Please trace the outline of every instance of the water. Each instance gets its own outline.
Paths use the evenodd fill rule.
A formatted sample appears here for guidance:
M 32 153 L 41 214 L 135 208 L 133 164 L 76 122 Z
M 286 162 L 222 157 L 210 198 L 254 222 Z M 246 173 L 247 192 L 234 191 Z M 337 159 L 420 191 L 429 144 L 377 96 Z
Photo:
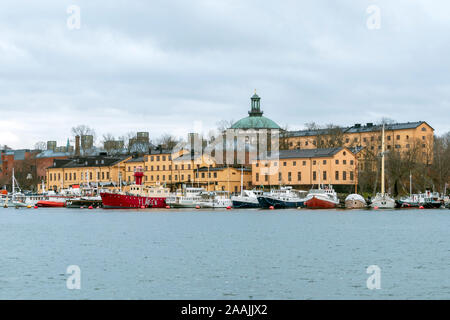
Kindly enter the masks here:
M 214 211 L 192 210 L 148 210 L 26 209 L 0 208 L 0 299 L 450 299 L 450 210 L 394 210 L 390 211 L 298 210 L 218 210 Z M 381 290 L 369 290 L 366 285 L 368 265 L 378 265 L 381 269 Z M 66 268 L 70 265 L 78 265 L 81 270 L 81 290 L 68 290 Z

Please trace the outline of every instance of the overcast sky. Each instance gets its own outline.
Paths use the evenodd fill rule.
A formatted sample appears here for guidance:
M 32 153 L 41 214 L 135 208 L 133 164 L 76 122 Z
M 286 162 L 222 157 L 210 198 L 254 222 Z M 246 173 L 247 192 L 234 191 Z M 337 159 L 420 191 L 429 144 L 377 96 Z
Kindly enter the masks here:
M 119 135 L 132 131 L 149 131 L 152 139 L 166 132 L 182 137 L 194 129 L 206 132 L 222 120 L 237 120 L 247 115 L 253 90 L 257 89 L 265 116 L 290 129 L 302 129 L 306 123 L 349 125 L 356 123 L 376 122 L 385 116 L 400 122 L 426 120 L 440 135 L 450 130 L 450 1 L 408 0 L 272 1 L 226 0 L 132 1 L 45 0 L 35 1 L 5 0 L 0 6 L 0 143 L 16 148 L 32 148 L 37 141 L 57 140 L 59 145 L 65 145 L 73 125 L 86 124 L 96 129 L 99 142 L 103 133 Z M 379 6 L 381 14 L 381 29 L 368 29 L 366 20 L 372 15 L 365 11 L 371 5 Z M 67 8 L 72 5 L 80 6 L 81 29 L 69 29 Z

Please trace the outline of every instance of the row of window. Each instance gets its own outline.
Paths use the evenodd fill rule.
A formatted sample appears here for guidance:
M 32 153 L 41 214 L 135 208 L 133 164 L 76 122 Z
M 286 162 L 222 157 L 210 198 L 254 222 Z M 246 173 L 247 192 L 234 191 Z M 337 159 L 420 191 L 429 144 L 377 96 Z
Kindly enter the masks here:
M 110 178 L 110 172 L 97 172 L 97 180 L 109 180 Z M 77 173 L 75 172 L 73 173 L 65 173 L 64 177 L 66 181 L 76 181 L 77 179 Z M 60 181 L 61 179 L 61 175 L 60 173 L 56 174 L 56 173 L 51 174 L 50 172 L 49 177 L 49 181 Z M 81 180 L 88 180 L 88 173 L 82 173 L 80 176 Z M 89 172 L 89 180 L 93 180 L 93 172 Z
M 150 170 L 151 171 L 161 171 L 166 171 L 166 167 L 166 165 L 158 165 L 154 166 L 150 166 Z M 189 164 L 187 164 L 186 168 L 185 166 L 184 164 L 179 166 L 177 165 L 174 166 L 174 170 L 189 170 L 191 169 L 191 165 Z M 137 167 L 136 166 L 130 167 L 132 166 L 128 166 L 128 172 L 130 172 L 135 171 Z M 172 170 L 172 165 L 168 165 L 167 167 L 168 169 L 167 170 L 170 171 Z M 148 169 L 149 167 L 147 166 L 145 166 L 145 171 L 149 171 Z
M 366 137 L 363 137 L 361 141 L 367 143 L 370 139 Z M 389 136 L 386 136 L 387 141 L 391 141 L 393 140 L 393 136 L 387 135 Z M 396 135 L 395 137 L 397 141 L 402 139 L 400 135 Z M 356 143 L 359 141 L 358 137 L 354 137 L 356 138 L 353 138 L 353 142 Z M 344 143 L 350 143 L 351 138 L 346 138 Z M 375 141 L 375 137 L 371 135 L 370 140 L 371 142 Z M 308 140 L 304 142 L 305 146 L 309 146 L 310 140 L 309 142 Z M 316 140 L 313 140 L 312 143 L 315 147 L 317 144 Z M 297 143 L 296 143 L 298 147 L 301 146 L 301 141 L 297 141 Z M 407 141 L 408 140 L 410 139 L 410 135 L 406 135 L 405 137 Z M 376 140 L 381 141 L 381 136 L 378 136 Z M 422 140 L 424 141 L 426 140 L 426 136 L 422 136 Z M 293 145 L 292 140 L 289 144 L 292 148 Z M 334 142 L 332 141 L 334 140 L 329 140 L 330 143 Z M 322 143 L 325 141 L 319 141 Z
M 147 161 L 153 161 L 151 162 L 156 161 L 166 161 L 166 159 L 169 161 L 171 160 L 171 155 L 169 155 L 166 157 L 166 155 L 155 155 L 157 156 L 150 155 L 152 156 L 147 156 Z
M 318 161 L 316 160 L 312 160 L 312 165 L 318 165 Z M 282 166 L 287 166 L 288 164 L 288 162 L 284 161 L 282 162 Z M 342 159 L 342 164 L 345 165 L 347 164 L 347 160 L 345 158 L 343 161 Z M 335 164 L 339 165 L 340 163 L 339 159 L 335 159 Z M 297 166 L 297 161 L 292 161 L 292 166 Z M 326 160 L 322 160 L 322 164 L 325 165 L 327 164 L 327 160 L 325 159 Z M 305 166 L 307 165 L 307 161 L 302 161 L 302 165 Z M 354 160 L 350 160 L 349 162 L 351 166 L 352 165 L 354 164 Z M 278 162 L 274 162 L 273 164 L 274 166 L 278 166 Z M 259 167 L 259 163 L 256 163 L 255 167 Z M 269 167 L 268 163 L 265 163 L 265 167 Z
M 335 171 L 335 180 L 337 181 L 341 180 L 346 181 L 347 179 L 347 171 L 342 171 L 342 175 L 341 176 L 339 171 Z M 312 174 L 312 178 L 313 182 L 318 180 L 317 172 L 313 170 Z M 327 175 L 327 171 L 323 171 L 322 174 L 322 181 L 326 181 L 328 177 Z M 299 170 L 299 172 L 297 172 L 297 180 L 298 182 L 302 181 L 302 174 Z M 292 172 L 288 172 L 287 175 L 287 181 L 291 182 L 292 180 Z M 354 179 L 354 173 L 353 171 L 349 171 L 349 178 L 352 182 Z M 282 172 L 278 172 L 278 180 L 280 183 L 283 179 L 283 175 Z M 260 178 L 259 173 L 256 173 L 255 178 L 256 181 L 258 182 Z M 264 177 L 264 181 L 269 181 L 269 175 L 263 175 Z

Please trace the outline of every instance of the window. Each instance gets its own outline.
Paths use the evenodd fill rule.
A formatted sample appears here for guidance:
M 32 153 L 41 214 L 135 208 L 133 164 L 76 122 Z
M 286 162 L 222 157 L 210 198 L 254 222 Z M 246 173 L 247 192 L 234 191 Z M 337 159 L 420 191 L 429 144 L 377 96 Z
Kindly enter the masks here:
M 303 166 L 306 166 L 306 161 L 303 161 L 302 165 L 303 163 Z
M 159 176 L 158 174 L 156 177 L 156 181 L 160 181 Z
M 354 164 L 354 160 L 350 160 L 350 165 L 353 165 Z
M 281 181 L 282 179 L 282 174 L 280 171 L 278 174 L 278 180 Z
M 387 136 L 387 140 L 390 141 L 391 140 L 391 136 Z
M 160 161 L 160 156 L 156 156 L 156 161 Z
M 400 135 L 397 135 L 396 138 L 398 140 L 400 140 Z
M 256 181 L 259 181 L 259 173 L 256 173 L 255 178 Z
M 166 161 L 166 156 L 162 156 L 162 161 Z
M 165 171 L 165 165 L 163 165 L 162 168 L 163 171 Z
M 347 176 L 347 172 L 345 171 L 343 171 L 343 176 L 342 177 L 344 181 L 346 180 Z
M 73 179 L 76 180 L 76 173 L 73 174 Z
M 154 180 L 154 176 L 153 175 L 150 177 L 151 181 L 153 181 Z
M 335 164 L 339 165 L 337 164 L 339 164 L 339 160 L 337 158 L 335 161 Z
M 426 131 L 426 128 L 424 127 L 423 126 L 421 130 L 423 131 Z
M 346 160 L 343 160 L 343 164 L 346 165 Z
M 90 180 L 94 179 L 93 178 L 93 174 L 94 173 L 90 172 L 89 173 Z
M 181 175 L 181 180 L 184 180 L 184 174 Z
M 308 141 L 306 141 L 305 144 L 305 146 L 308 146 Z
M 354 172 L 352 171 L 350 171 L 350 180 L 353 181 L 354 179 Z
M 102 172 L 102 180 L 106 179 L 105 178 L 105 174 L 106 173 Z
M 316 175 L 316 171 L 313 171 L 313 180 L 315 181 L 317 179 Z
M 323 160 L 323 164 L 326 165 L 327 164 L 327 160 Z
M 293 161 L 293 166 L 296 166 L 296 161 Z
M 327 172 L 325 171 L 323 171 L 323 179 L 324 181 L 327 180 Z
M 265 175 L 265 180 L 267 183 L 268 179 L 268 175 Z
M 259 167 L 259 163 L 257 162 L 255 166 L 255 167 Z
M 158 164 L 156 167 L 157 172 L 158 171 L 160 170 L 160 166 Z
M 350 139 L 349 141 L 349 138 L 346 138 L 345 142 L 348 143 L 349 143 Z
M 181 165 L 181 170 L 184 170 L 184 164 Z
M 108 181 L 110 178 L 110 172 L 106 172 L 108 173 L 106 174 Z
M 287 162 L 283 162 L 283 166 L 286 166 L 287 164 Z
M 316 160 L 313 160 L 313 165 L 316 165 Z
M 205 178 L 205 174 L 206 173 L 202 172 L 201 177 L 204 178 Z
M 288 172 L 288 181 L 291 181 L 292 179 L 292 177 L 291 172 Z
M 300 170 L 297 174 L 297 180 L 300 181 L 301 181 L 301 174 Z
M 217 172 L 214 172 L 214 178 L 217 178 Z
M 425 136 L 422 136 L 422 140 L 425 140 Z
M 154 156 L 151 156 L 150 159 L 150 161 L 154 161 Z
M 335 171 L 335 180 L 339 180 L 339 171 Z

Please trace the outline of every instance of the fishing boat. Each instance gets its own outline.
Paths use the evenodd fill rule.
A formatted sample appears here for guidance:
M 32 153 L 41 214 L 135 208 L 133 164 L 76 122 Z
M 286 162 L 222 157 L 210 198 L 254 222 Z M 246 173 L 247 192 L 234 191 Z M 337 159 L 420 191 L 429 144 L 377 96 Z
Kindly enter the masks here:
M 200 200 L 201 202 L 201 194 L 206 190 L 203 188 L 188 187 L 183 190 L 169 196 L 166 200 L 167 205 L 174 208 L 195 208 Z
M 257 200 L 262 208 L 295 208 L 304 207 L 305 205 L 307 191 L 295 190 L 290 186 L 285 187 L 280 187 L 280 189 L 272 189 L 269 194 L 264 194 L 257 196 Z
M 231 197 L 232 203 L 233 208 L 260 208 L 260 205 L 258 201 L 258 196 L 262 196 L 263 195 L 263 191 L 259 190 L 242 190 L 240 195 L 236 195 Z
M 169 195 L 169 189 L 159 185 L 147 187 L 142 184 L 143 175 L 144 175 L 142 168 L 139 167 L 134 171 L 135 183 L 128 187 L 126 191 L 108 192 L 99 192 L 102 200 L 103 208 L 111 209 L 152 208 L 162 208 L 166 207 L 166 199 Z
M 360 195 L 356 193 L 352 194 L 350 194 L 346 197 L 345 202 L 345 207 L 350 209 L 363 208 L 367 207 L 367 205 L 366 201 L 363 196 Z
M 381 158 L 382 156 L 381 165 L 381 192 L 376 194 L 375 198 L 372 200 L 371 205 L 372 208 L 381 209 L 386 209 L 395 208 L 396 203 L 394 199 L 390 195 L 390 194 L 385 192 L 385 136 L 384 131 L 385 133 L 385 127 L 383 123 L 382 132 L 382 147 Z
M 87 208 L 91 207 L 98 208 L 103 206 L 102 204 L 102 200 L 101 196 L 90 197 L 86 196 L 82 197 L 68 200 L 66 203 L 66 207 L 69 208 Z
M 410 196 L 400 198 L 397 202 L 396 205 L 397 208 L 416 208 L 421 207 L 427 209 L 433 209 L 440 208 L 444 203 L 439 193 L 437 192 L 432 192 L 428 189 L 425 193 L 413 194 L 408 195 Z
M 326 186 L 323 189 L 319 183 L 319 188 L 310 190 L 306 197 L 305 204 L 306 207 L 312 209 L 323 209 L 336 208 L 340 203 L 336 193 L 331 185 Z

